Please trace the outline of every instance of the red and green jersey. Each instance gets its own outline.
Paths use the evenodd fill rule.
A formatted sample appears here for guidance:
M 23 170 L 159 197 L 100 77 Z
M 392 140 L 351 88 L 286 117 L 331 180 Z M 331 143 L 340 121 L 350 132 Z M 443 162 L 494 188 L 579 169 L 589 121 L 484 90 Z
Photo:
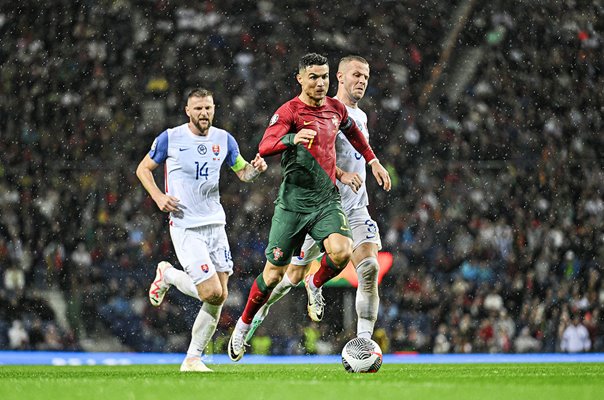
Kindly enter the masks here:
M 336 184 L 336 159 L 335 142 L 339 129 L 343 132 L 353 146 L 368 162 L 376 157 L 361 131 L 349 117 L 345 105 L 339 101 L 330 97 L 326 97 L 324 104 L 317 107 L 309 106 L 296 97 L 281 106 L 272 117 L 259 146 L 259 154 L 264 157 L 282 153 L 281 163 L 283 179 L 276 204 L 287 210 L 305 213 L 313 212 L 331 202 L 341 200 Z M 311 143 L 294 145 L 294 134 L 304 128 L 315 130 L 317 134 Z

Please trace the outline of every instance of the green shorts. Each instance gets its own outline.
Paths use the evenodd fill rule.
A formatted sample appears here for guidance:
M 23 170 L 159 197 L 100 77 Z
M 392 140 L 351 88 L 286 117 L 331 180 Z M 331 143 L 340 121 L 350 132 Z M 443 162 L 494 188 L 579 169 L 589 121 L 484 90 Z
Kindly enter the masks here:
M 307 233 L 316 241 L 322 245 L 323 240 L 333 233 L 339 233 L 352 239 L 352 235 L 348 220 L 339 202 L 333 202 L 313 213 L 300 213 L 286 210 L 277 205 L 272 219 L 268 245 L 265 252 L 268 261 L 277 266 L 285 266 L 290 263 L 292 255 L 301 248 Z

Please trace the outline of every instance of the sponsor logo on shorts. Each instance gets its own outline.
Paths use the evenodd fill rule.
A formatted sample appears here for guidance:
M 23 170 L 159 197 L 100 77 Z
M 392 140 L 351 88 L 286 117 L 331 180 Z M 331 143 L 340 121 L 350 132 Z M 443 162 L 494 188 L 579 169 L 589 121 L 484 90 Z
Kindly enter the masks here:
M 283 254 L 282 250 L 278 247 L 273 249 L 273 259 L 276 261 L 280 259 L 283 255 Z
M 206 264 L 202 264 L 200 267 L 200 268 L 204 273 L 208 273 L 209 269 L 209 266 Z

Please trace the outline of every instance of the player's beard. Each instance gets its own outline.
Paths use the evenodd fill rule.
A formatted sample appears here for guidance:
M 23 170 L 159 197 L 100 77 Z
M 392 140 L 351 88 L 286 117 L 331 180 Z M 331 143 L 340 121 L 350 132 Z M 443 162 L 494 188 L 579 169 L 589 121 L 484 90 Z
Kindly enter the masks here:
M 211 125 L 211 121 L 209 119 L 205 119 L 199 118 L 193 122 L 195 126 L 200 132 L 203 136 L 207 135 L 208 132 Z M 201 121 L 206 121 L 207 123 L 207 127 L 205 128 L 202 127 Z

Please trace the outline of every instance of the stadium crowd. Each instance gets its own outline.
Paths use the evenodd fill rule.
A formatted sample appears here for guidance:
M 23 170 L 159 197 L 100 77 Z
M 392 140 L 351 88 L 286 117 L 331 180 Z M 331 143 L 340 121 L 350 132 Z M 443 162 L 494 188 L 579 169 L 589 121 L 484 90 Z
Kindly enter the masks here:
M 158 260 L 175 261 L 165 219 L 134 176 L 136 165 L 158 132 L 184 122 L 184 94 L 197 85 L 214 91 L 217 105 L 215 124 L 235 134 L 245 157 L 251 159 L 274 107 L 297 94 L 294 61 L 310 50 L 329 56 L 333 71 L 340 57 L 354 52 L 370 60 L 372 78 L 361 107 L 368 113 L 372 146 L 393 177 L 394 189 L 386 194 L 369 184 L 371 213 L 380 225 L 384 249 L 394 254 L 394 266 L 382 282 L 380 311 L 375 338 L 386 352 L 411 351 L 443 353 L 506 352 L 604 351 L 604 288 L 602 281 L 604 258 L 604 82 L 601 34 L 604 30 L 603 1 L 478 1 L 457 40 L 456 49 L 479 48 L 481 61 L 457 98 L 441 93 L 425 107 L 420 101 L 451 27 L 451 11 L 467 1 L 352 2 L 348 7 L 308 0 L 242 2 L 231 0 L 195 2 L 155 0 L 60 1 L 0 4 L 0 232 L 0 349 L 82 349 L 90 338 L 116 336 L 124 349 L 139 351 L 184 351 L 193 320 L 179 306 L 196 307 L 195 301 L 174 295 L 158 309 L 151 308 L 146 296 Z M 219 352 L 244 302 L 243 293 L 260 271 L 279 175 L 278 160 L 270 160 L 269 171 L 254 185 L 223 185 L 221 190 L 236 271 L 214 345 Z M 270 353 L 336 352 L 351 333 L 329 329 L 330 319 L 318 326 L 299 321 L 286 321 L 288 335 L 260 337 L 254 351 Z M 59 316 L 52 293 L 59 293 L 66 305 L 65 321 Z M 584 337 L 581 347 L 568 346 L 574 335 Z

